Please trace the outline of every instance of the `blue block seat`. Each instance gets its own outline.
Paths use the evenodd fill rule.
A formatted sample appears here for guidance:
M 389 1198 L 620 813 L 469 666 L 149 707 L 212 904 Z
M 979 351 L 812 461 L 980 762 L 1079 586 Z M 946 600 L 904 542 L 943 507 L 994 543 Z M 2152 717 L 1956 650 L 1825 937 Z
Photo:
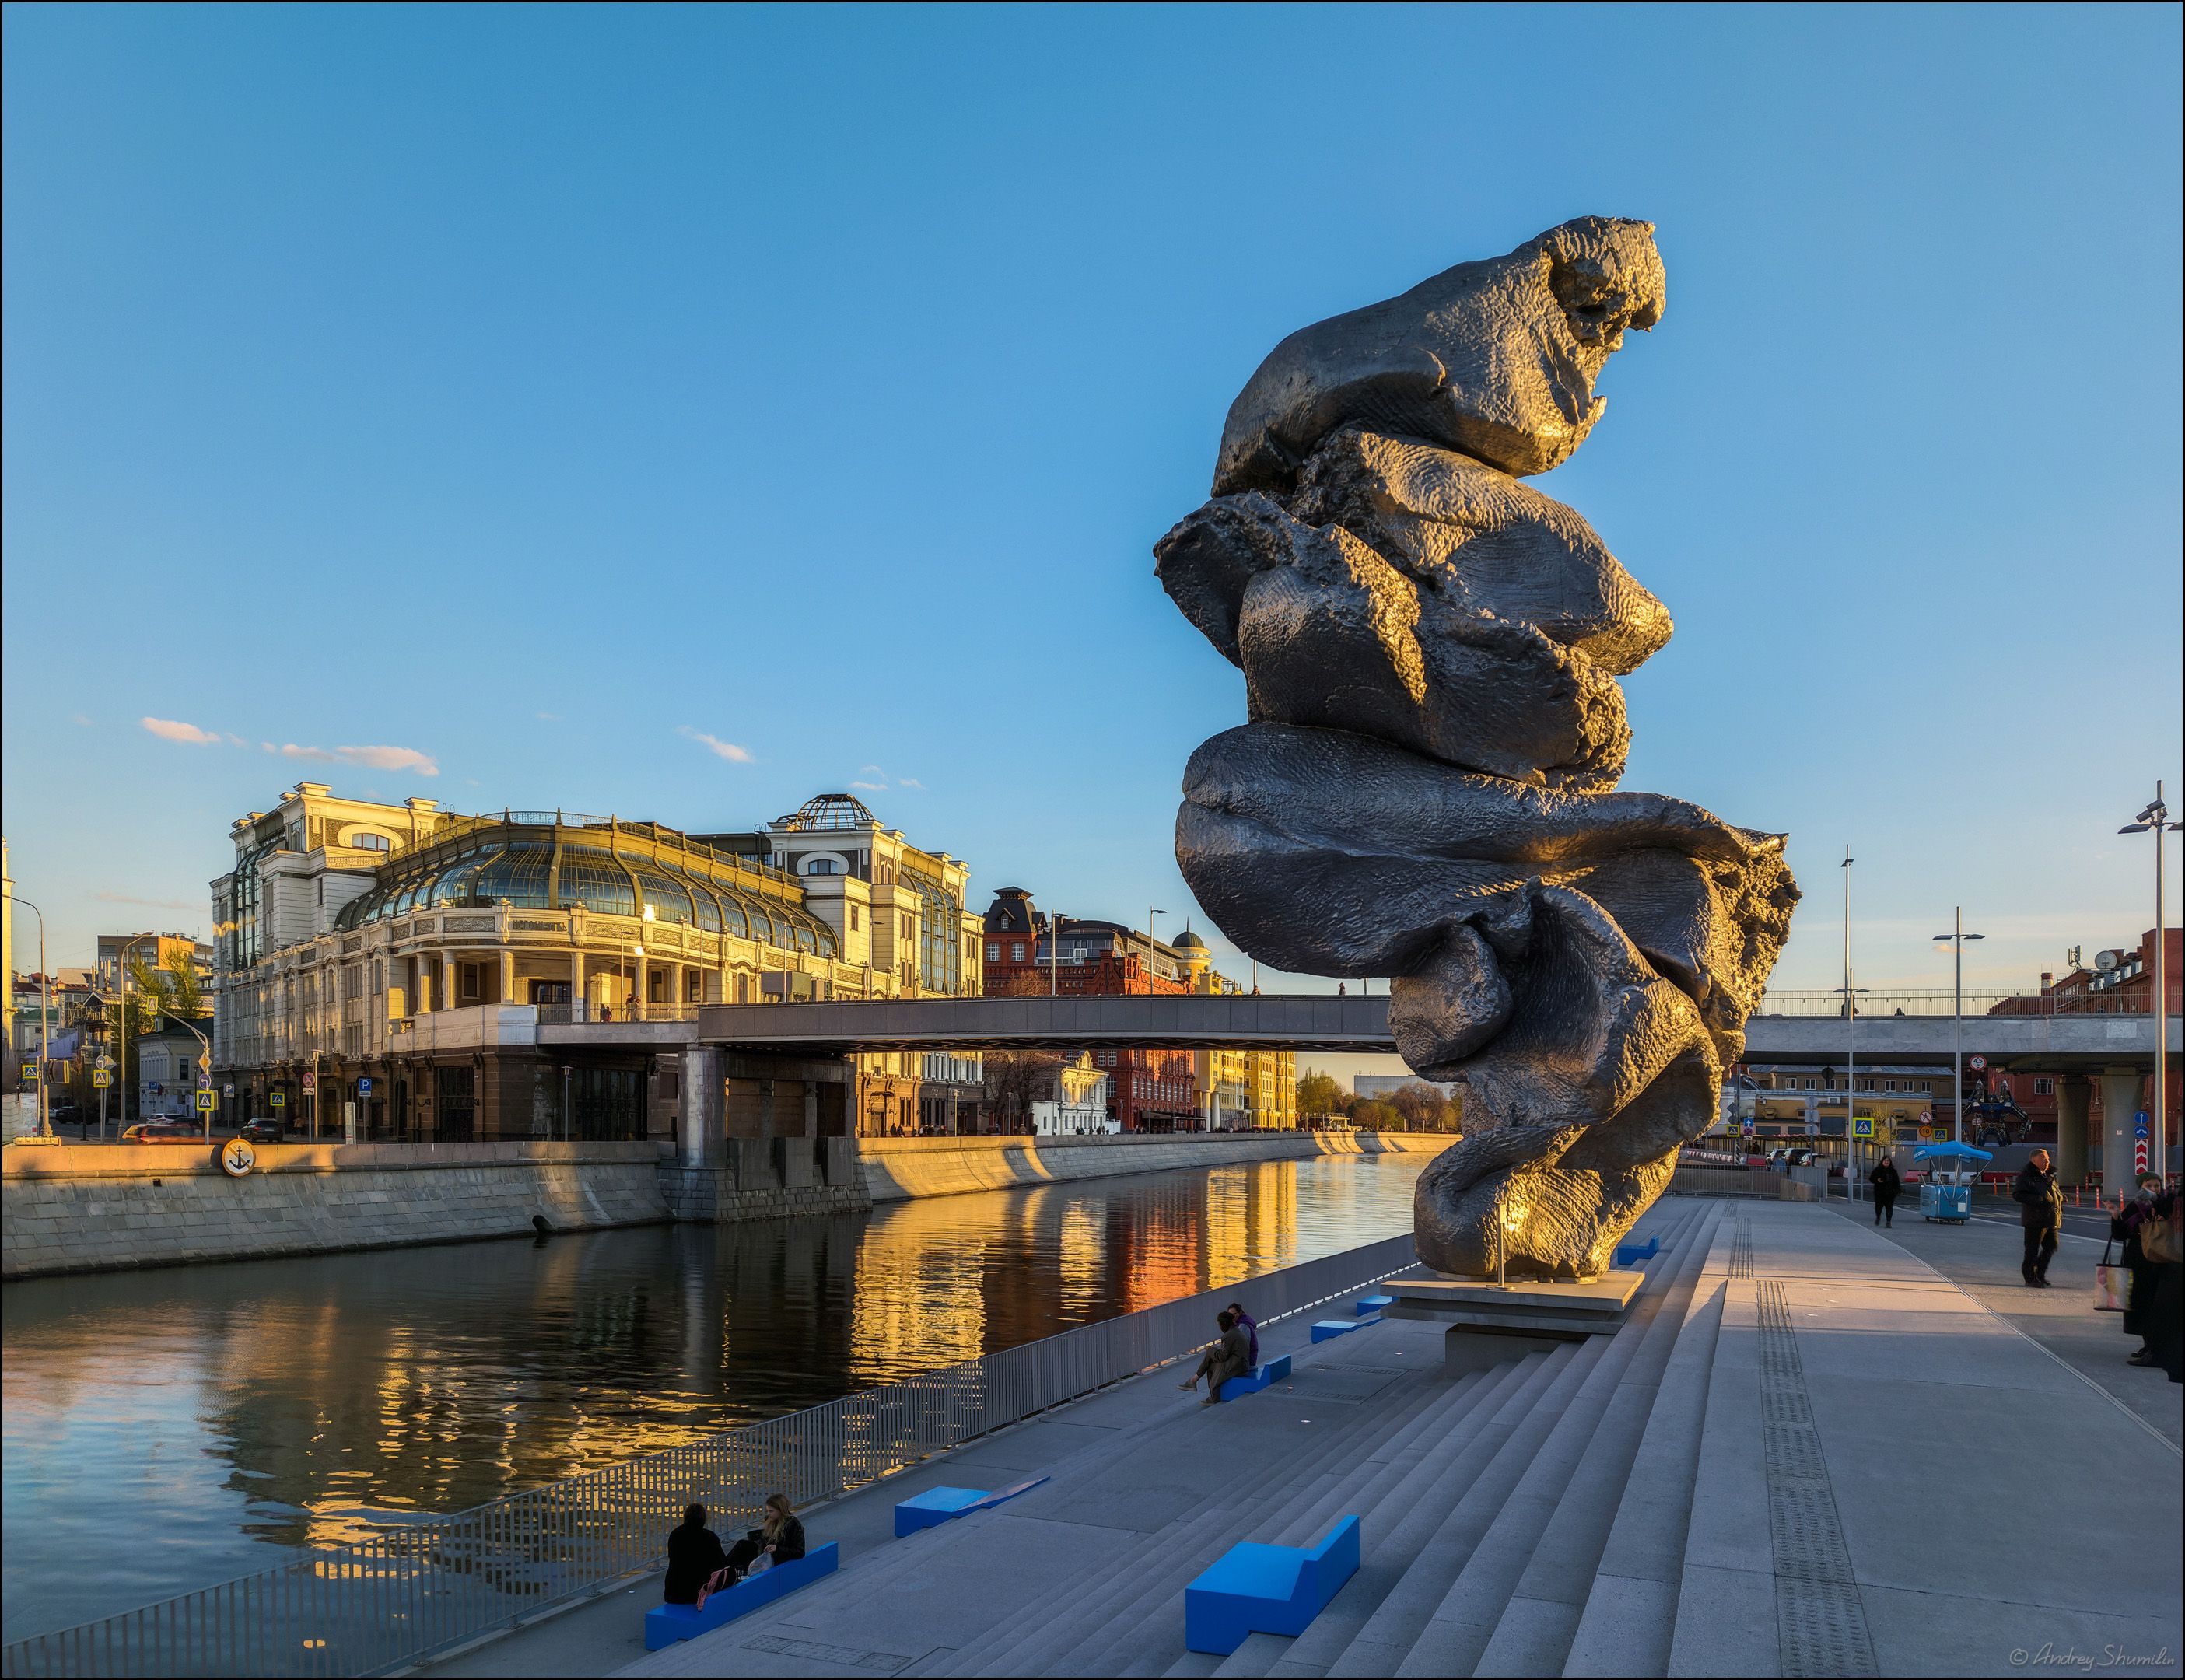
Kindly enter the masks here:
M 1394 1297 L 1385 1294 L 1372 1294 L 1360 1298 L 1354 1305 L 1354 1313 L 1358 1316 L 1378 1315 L 1394 1303 Z
M 1237 1544 L 1187 1586 L 1185 1593 L 1186 1644 L 1192 1651 L 1227 1656 L 1255 1632 L 1292 1637 L 1301 1634 L 1361 1566 L 1360 1518 L 1348 1515 L 1316 1545 L 1309 1549 L 1245 1543 Z
M 1288 1380 L 1292 1374 L 1292 1355 L 1283 1354 L 1261 1364 L 1249 1371 L 1228 1380 L 1222 1387 L 1221 1399 L 1225 1403 L 1239 1395 L 1260 1392 L 1277 1382 Z
M 1315 1321 L 1310 1327 L 1310 1339 L 1313 1343 L 1331 1340 L 1361 1327 L 1370 1320 L 1355 1318 L 1349 1320 L 1325 1320 Z
M 808 1552 L 803 1558 L 775 1566 L 725 1590 L 709 1594 L 702 1609 L 687 1605 L 660 1604 L 647 1611 L 645 1619 L 645 1648 L 651 1652 L 713 1629 L 836 1571 L 839 1560 L 837 1543 L 830 1543 Z
M 992 1508 L 1042 1484 L 1050 1478 L 1043 1476 L 997 1491 L 940 1486 L 894 1505 L 894 1532 L 897 1538 L 980 1510 Z
M 1651 1236 L 1642 1243 L 1632 1241 L 1619 1244 L 1615 1252 L 1615 1264 L 1619 1266 L 1627 1266 L 1653 1258 L 1660 1252 L 1660 1240 L 1658 1236 Z

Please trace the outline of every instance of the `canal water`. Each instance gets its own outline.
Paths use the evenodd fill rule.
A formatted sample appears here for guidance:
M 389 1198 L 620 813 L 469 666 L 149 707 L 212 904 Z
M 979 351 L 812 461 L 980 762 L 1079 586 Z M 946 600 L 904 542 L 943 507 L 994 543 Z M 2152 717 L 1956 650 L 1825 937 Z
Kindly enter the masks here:
M 684 1225 L 7 1283 L 4 1287 L 4 1463 L 0 1599 L 8 1641 L 129 1609 L 281 1562 L 288 1547 L 332 1544 L 1009 1346 L 1404 1232 L 1423 1153 L 1255 1164 L 895 1203 L 865 1215 L 718 1228 Z

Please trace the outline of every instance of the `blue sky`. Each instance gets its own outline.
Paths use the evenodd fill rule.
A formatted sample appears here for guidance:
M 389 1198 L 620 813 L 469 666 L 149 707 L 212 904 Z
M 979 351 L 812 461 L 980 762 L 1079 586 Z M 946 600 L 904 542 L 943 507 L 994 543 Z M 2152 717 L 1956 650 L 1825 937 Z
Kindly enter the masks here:
M 4 16 L 4 817 L 19 890 L 46 906 L 61 961 L 105 926 L 204 926 L 229 821 L 301 778 L 474 809 L 560 805 L 703 829 L 747 825 L 846 786 L 925 845 L 1078 914 L 1190 913 L 1169 841 L 1182 765 L 1198 740 L 1242 718 L 1242 681 L 1171 609 L 1152 578 L 1150 544 L 1204 497 L 1227 405 L 1281 335 L 1587 212 L 1654 219 L 1670 279 L 1666 318 L 1610 364 L 1607 415 L 1572 463 L 1533 483 L 1579 509 L 1677 617 L 1676 639 L 1627 684 L 1636 741 L 1626 785 L 1691 796 L 1735 822 L 1787 831 L 1808 896 L 1778 983 L 1836 984 L 1841 847 L 1856 849 L 1860 983 L 1920 985 L 1948 976 L 1927 938 L 1965 904 L 1981 983 L 2015 982 L 2149 923 L 2149 843 L 2115 836 L 2161 774 L 2181 793 L 2178 8 L 802 10 L 13 8 Z

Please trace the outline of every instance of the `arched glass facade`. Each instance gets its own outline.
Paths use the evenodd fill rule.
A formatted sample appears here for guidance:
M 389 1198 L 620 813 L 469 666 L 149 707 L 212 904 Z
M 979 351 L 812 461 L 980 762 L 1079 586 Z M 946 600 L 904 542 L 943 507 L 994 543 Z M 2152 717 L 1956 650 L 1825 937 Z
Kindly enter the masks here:
M 691 927 L 832 958 L 838 950 L 833 929 L 803 908 L 734 882 L 732 868 L 708 857 L 668 846 L 618 845 L 588 827 L 584 841 L 562 840 L 557 849 L 556 831 L 506 826 L 478 828 L 444 846 L 423 848 L 390 861 L 375 887 L 344 908 L 336 924 L 344 931 L 420 910 L 509 904 L 519 908 L 564 909 L 580 906 L 590 912 L 635 918 L 648 906 L 659 923 Z M 238 952 L 255 932 L 255 904 L 248 920 L 238 912 Z

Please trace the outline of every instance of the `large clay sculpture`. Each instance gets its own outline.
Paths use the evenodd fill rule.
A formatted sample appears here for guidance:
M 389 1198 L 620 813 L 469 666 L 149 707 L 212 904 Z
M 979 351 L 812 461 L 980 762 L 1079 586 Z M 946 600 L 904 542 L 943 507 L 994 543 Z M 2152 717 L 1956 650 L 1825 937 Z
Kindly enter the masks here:
M 1400 1054 L 1417 1073 L 1465 1084 L 1467 1136 L 1421 1175 L 1415 1223 L 1421 1259 L 1445 1273 L 1591 1277 L 1670 1178 L 1678 1147 L 1707 1127 L 1798 898 L 1777 836 L 1731 826 L 1682 800 L 1615 790 L 1630 740 L 1618 681 L 1668 642 L 1671 619 L 1578 514 L 1517 482 L 1567 459 L 1604 410 L 1593 384 L 1628 327 L 1651 328 L 1662 313 L 1663 272 L 1646 222 L 1585 217 L 1552 229 L 1502 258 L 1458 265 L 1394 299 L 1305 328 L 1277 345 L 1231 407 L 1210 500 L 1156 545 L 1160 579 L 1182 611 L 1245 675 L 1250 722 L 1203 744 L 1186 770 L 1177 858 L 1198 901 L 1243 951 L 1289 971 L 1390 980 L 1390 1021 Z

